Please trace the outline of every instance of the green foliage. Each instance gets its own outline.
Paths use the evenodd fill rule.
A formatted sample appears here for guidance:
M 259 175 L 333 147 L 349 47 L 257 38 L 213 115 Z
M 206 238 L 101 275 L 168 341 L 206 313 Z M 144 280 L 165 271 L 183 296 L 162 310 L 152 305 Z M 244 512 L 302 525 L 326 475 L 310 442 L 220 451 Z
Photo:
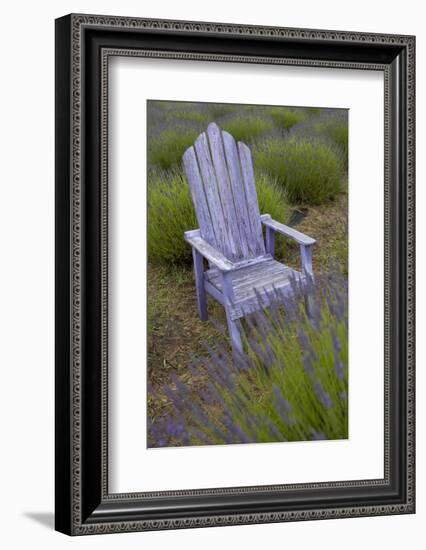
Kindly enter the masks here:
M 319 139 L 307 139 L 294 137 L 285 140 L 272 138 L 261 143 L 254 151 L 255 167 L 269 174 L 277 180 L 283 187 L 289 200 L 293 203 L 319 204 L 336 196 L 341 191 L 342 162 L 338 153 L 329 145 Z
M 183 110 L 169 113 L 169 117 L 172 121 L 176 120 L 181 120 L 190 122 L 194 122 L 202 125 L 206 125 L 208 123 L 209 119 L 208 115 L 195 110 Z
M 148 179 L 148 253 L 149 261 L 170 263 L 175 264 L 189 263 L 192 259 L 191 249 L 184 239 L 184 232 L 198 227 L 196 217 L 188 184 L 182 172 L 176 170 L 165 172 L 150 172 Z M 264 174 L 257 174 L 256 183 L 259 205 L 261 213 L 269 213 L 274 218 L 285 224 L 288 220 L 290 212 L 284 193 L 281 188 L 269 177 Z M 285 251 L 283 242 L 277 241 L 277 254 L 281 254 Z
M 309 115 L 314 116 L 320 114 L 321 110 L 321 108 L 319 107 L 308 107 L 307 106 L 306 111 Z
M 255 140 L 264 133 L 272 129 L 272 123 L 264 118 L 247 116 L 245 117 L 239 116 L 232 119 L 225 121 L 221 124 L 222 129 L 230 133 L 234 137 L 236 141 L 241 141 L 247 143 L 251 142 Z
M 255 176 L 257 196 L 258 196 L 259 209 L 261 214 L 268 213 L 272 216 L 272 218 L 282 223 L 286 223 L 290 217 L 291 211 L 286 199 L 285 193 L 283 191 L 276 181 L 266 174 L 258 171 Z
M 216 120 L 216 119 L 228 114 L 233 113 L 236 111 L 237 107 L 236 105 L 226 104 L 208 104 L 208 112 L 211 120 Z
M 190 247 L 184 239 L 184 231 L 197 228 L 197 222 L 189 187 L 183 174 L 177 171 L 150 173 L 148 179 L 148 255 L 149 261 L 157 262 L 180 263 L 189 261 L 191 257 Z
M 342 152 L 345 165 L 347 168 L 348 162 L 348 125 L 347 121 L 331 117 L 323 121 L 318 122 L 313 126 L 317 134 L 325 136 L 332 140 L 335 144 L 339 146 Z
M 304 120 L 306 116 L 303 110 L 294 110 L 286 108 L 278 107 L 273 107 L 268 110 L 268 113 L 272 118 L 277 126 L 286 130 L 289 130 L 290 128 Z
M 158 168 L 164 170 L 172 168 L 180 165 L 182 157 L 186 149 L 194 143 L 199 133 L 194 128 L 193 130 L 180 128 L 164 130 L 160 135 L 152 138 L 148 140 L 148 160 L 150 168 Z

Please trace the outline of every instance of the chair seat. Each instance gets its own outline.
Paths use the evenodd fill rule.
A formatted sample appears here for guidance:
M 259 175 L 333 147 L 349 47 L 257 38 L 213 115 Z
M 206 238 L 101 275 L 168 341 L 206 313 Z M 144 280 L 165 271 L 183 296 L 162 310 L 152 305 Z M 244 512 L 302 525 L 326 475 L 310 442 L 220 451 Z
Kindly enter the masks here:
M 233 289 L 235 298 L 232 308 L 232 318 L 237 319 L 258 310 L 260 301 L 262 308 L 270 305 L 271 299 L 276 300 L 293 291 L 292 280 L 302 284 L 306 282 L 306 277 L 301 273 L 271 258 L 239 268 L 232 272 Z M 221 274 L 215 267 L 205 271 L 206 290 L 220 301 L 218 294 L 222 295 L 221 280 Z

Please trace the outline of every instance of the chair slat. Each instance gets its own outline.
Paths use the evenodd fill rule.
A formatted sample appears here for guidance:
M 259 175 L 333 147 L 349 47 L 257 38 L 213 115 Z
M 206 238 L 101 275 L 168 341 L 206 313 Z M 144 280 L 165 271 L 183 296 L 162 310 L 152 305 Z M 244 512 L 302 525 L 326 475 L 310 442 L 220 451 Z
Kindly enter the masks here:
M 231 184 L 233 191 L 235 207 L 235 214 L 238 226 L 240 230 L 240 239 L 244 258 L 252 258 L 258 255 L 260 248 L 258 241 L 258 236 L 253 234 L 249 216 L 246 193 L 242 174 L 239 155 L 236 143 L 232 135 L 224 131 L 222 133 L 226 158 Z
M 222 206 L 216 175 L 212 161 L 206 133 L 202 133 L 197 139 L 194 146 L 202 180 L 202 183 L 208 206 L 212 223 L 214 224 L 216 243 L 220 251 L 224 253 L 231 261 L 234 257 L 230 242 L 231 238 L 228 221 L 226 217 Z
M 200 226 L 201 235 L 210 245 L 217 247 L 218 245 L 215 234 L 214 225 L 211 219 L 204 189 L 203 181 L 200 173 L 194 148 L 191 146 L 185 153 L 183 157 L 183 162 L 190 189 L 197 218 Z
M 238 146 L 245 189 L 247 201 L 248 213 L 248 218 L 252 228 L 253 241 L 255 248 L 254 252 L 256 255 L 265 254 L 265 248 L 263 238 L 257 195 L 256 191 L 252 159 L 250 149 L 243 142 L 238 142 Z
M 194 145 L 185 152 L 183 161 L 202 235 L 204 239 L 219 250 L 234 263 L 260 256 L 265 254 L 265 248 L 260 220 L 260 214 L 257 199 L 251 155 L 248 147 L 241 143 L 237 144 L 230 134 L 221 130 L 215 123 L 211 123 L 206 131 L 198 137 Z
M 241 200 L 238 186 L 233 186 L 233 182 L 230 177 L 226 159 L 224 146 L 221 129 L 215 124 L 210 124 L 207 130 L 207 134 L 209 142 L 212 161 L 216 177 L 217 184 L 225 221 L 227 225 L 229 240 L 229 244 L 234 262 L 247 256 L 248 252 L 243 227 L 240 228 L 235 203 Z

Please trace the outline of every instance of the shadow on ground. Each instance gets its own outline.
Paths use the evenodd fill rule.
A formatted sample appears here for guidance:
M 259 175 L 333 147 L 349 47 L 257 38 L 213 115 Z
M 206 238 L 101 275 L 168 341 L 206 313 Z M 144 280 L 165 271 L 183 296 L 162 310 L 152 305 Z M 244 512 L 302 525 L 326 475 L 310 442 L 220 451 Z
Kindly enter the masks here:
M 51 512 L 24 512 L 24 516 L 50 529 L 54 530 L 54 514 Z

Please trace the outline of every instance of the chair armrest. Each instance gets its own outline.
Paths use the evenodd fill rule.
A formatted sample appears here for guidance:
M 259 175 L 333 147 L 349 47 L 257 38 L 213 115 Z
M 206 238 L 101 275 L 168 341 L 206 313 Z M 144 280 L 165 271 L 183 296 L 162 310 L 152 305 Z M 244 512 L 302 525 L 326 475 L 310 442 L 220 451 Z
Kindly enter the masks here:
M 185 240 L 207 260 L 221 271 L 224 272 L 234 270 L 236 266 L 219 251 L 212 246 L 204 239 L 199 235 L 199 229 L 194 231 L 189 231 L 184 233 Z
M 295 241 L 301 245 L 305 246 L 309 246 L 315 244 L 316 240 L 294 229 L 272 219 L 269 214 L 264 214 L 260 216 L 262 223 L 266 226 L 270 228 L 274 231 L 282 234 L 286 236 Z

